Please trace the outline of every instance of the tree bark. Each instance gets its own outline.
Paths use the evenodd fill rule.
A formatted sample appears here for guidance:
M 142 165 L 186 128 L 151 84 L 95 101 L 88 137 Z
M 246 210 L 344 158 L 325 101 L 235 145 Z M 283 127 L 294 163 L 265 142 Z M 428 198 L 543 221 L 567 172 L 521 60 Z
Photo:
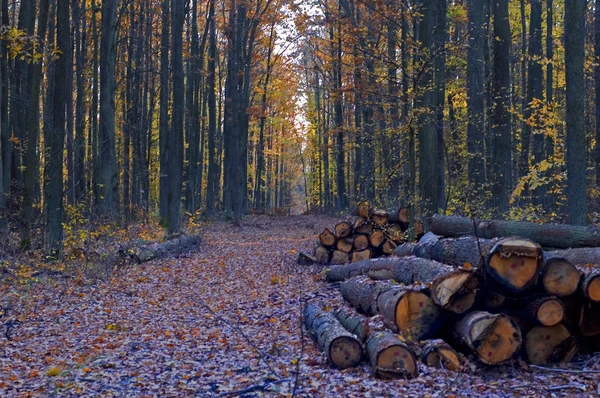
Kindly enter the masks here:
M 565 0 L 565 39 L 566 93 L 566 131 L 567 207 L 568 220 L 570 224 L 584 225 L 587 220 L 586 138 L 584 112 L 585 106 L 584 64 L 585 54 L 584 48 L 585 34 L 585 16 L 587 0 Z

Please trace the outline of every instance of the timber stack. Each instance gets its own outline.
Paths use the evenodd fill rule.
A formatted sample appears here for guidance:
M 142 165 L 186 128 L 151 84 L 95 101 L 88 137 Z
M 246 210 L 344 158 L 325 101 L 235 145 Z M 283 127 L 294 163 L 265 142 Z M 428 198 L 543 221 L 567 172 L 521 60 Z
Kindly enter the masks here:
M 326 228 L 319 234 L 317 247 L 315 249 L 313 261 L 322 264 L 347 264 L 379 257 L 392 255 L 399 244 L 405 242 L 410 220 L 410 210 L 406 208 L 401 208 L 390 211 L 373 208 L 369 201 L 361 201 L 352 212 L 353 219 L 338 222 L 333 228 Z M 414 235 L 418 236 L 423 233 L 422 223 L 416 222 L 414 230 Z
M 503 364 L 519 358 L 536 365 L 570 362 L 578 352 L 587 353 L 600 351 L 600 230 L 592 227 L 542 225 L 522 222 L 484 221 L 456 217 L 434 216 L 429 223 L 431 230 L 416 243 L 403 243 L 396 248 L 394 256 L 331 266 L 325 271 L 327 282 L 336 284 L 350 308 L 338 309 L 331 314 L 345 330 L 362 342 L 366 360 L 370 363 L 374 375 L 385 378 L 396 377 L 411 377 L 419 373 L 416 362 L 419 358 L 424 365 L 453 370 L 463 369 L 465 355 L 487 365 Z

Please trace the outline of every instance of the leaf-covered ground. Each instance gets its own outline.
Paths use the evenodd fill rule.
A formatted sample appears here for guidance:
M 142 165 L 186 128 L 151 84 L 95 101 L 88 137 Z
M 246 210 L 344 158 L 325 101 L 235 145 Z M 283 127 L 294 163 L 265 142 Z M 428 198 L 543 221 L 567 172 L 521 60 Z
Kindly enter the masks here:
M 498 397 L 527 396 L 598 396 L 600 373 L 583 372 L 579 373 L 555 372 L 529 368 L 517 362 L 492 369 L 474 366 L 468 373 L 455 373 L 423 367 L 414 380 L 380 381 L 370 376 L 367 365 L 344 371 L 332 369 L 300 326 L 302 300 L 312 300 L 331 307 L 344 305 L 340 295 L 320 279 L 320 267 L 298 267 L 294 263 L 298 250 L 310 250 L 315 234 L 325 226 L 334 224 L 336 219 L 319 216 L 277 217 L 255 216 L 245 221 L 242 228 L 216 222 L 204 230 L 204 241 L 198 251 L 181 257 L 133 266 L 104 282 L 89 284 L 76 278 L 42 282 L 29 289 L 8 288 L 2 294 L 3 305 L 12 312 L 0 314 L 0 396 L 218 396 L 233 392 L 249 396 L 328 396 L 335 397 L 418 396 L 475 396 Z M 598 357 L 579 357 L 567 369 L 600 371 L 600 361 Z M 5 337 L 7 326 L 11 340 Z

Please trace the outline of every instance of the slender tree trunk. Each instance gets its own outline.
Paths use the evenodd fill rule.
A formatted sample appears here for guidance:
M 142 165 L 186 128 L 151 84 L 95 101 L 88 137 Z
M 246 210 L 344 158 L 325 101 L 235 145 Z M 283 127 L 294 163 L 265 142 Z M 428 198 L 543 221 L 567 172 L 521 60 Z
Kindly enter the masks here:
M 102 7 L 102 15 L 101 38 L 100 57 L 102 61 L 100 65 L 100 123 L 99 146 L 101 195 L 99 209 L 102 215 L 107 216 L 118 214 L 119 204 L 118 177 L 115 132 L 115 95 L 116 81 L 115 74 L 117 25 L 116 27 L 117 0 L 104 0 Z
M 78 0 L 73 0 L 73 18 L 75 26 L 76 68 L 76 81 L 75 130 L 75 154 L 74 195 L 76 203 L 80 203 L 84 199 L 86 191 L 85 158 L 85 102 L 84 72 L 86 68 L 85 64 L 87 55 L 87 39 L 86 35 L 87 31 L 85 3 Z
M 568 219 L 571 224 L 585 224 L 587 220 L 586 142 L 584 111 L 585 107 L 584 65 L 585 53 L 584 49 L 585 33 L 585 24 L 586 0 L 565 0 L 565 54 L 566 76 L 566 154 L 567 176 L 567 207 Z
M 600 0 L 596 0 L 595 3 L 594 28 L 594 33 L 595 41 L 594 45 L 595 65 L 594 69 L 595 77 L 595 107 L 596 129 L 595 157 L 596 159 L 595 169 L 596 185 L 600 187 Z M 550 69 L 548 72 L 548 79 L 551 80 Z M 550 21 L 548 26 L 552 25 Z M 550 2 L 553 0 L 547 0 Z M 551 87 L 551 82 L 549 84 Z
M 521 113 L 523 116 L 521 135 L 521 150 L 519 160 L 519 176 L 522 177 L 529 173 L 530 142 L 531 130 L 527 123 L 527 119 L 526 115 L 528 106 L 527 93 L 527 74 L 526 70 L 528 57 L 527 54 L 527 34 L 525 8 L 525 0 L 520 0 L 521 39 Z
M 208 168 L 207 183 L 206 210 L 209 217 L 213 215 L 219 185 L 217 177 L 218 171 L 218 165 L 216 161 L 217 156 L 216 151 L 217 126 L 216 119 L 216 107 L 217 105 L 215 89 L 216 67 L 216 45 L 215 0 L 210 0 L 208 21 L 209 27 L 208 71 L 207 72 L 207 86 L 208 94 L 207 98 L 208 104 L 208 141 L 207 145 L 208 155 Z
M 68 0 L 57 0 L 56 49 L 63 53 L 56 61 L 56 73 L 54 79 L 54 86 L 52 102 L 53 121 L 51 127 L 49 141 L 45 142 L 47 157 L 45 198 L 47 219 L 46 242 L 46 251 L 55 257 L 60 255 L 62 251 L 63 231 L 63 158 L 65 134 L 66 90 L 67 58 L 66 54 L 70 47 L 69 22 L 69 5 Z
M 183 150 L 184 105 L 184 89 L 183 56 L 183 26 L 185 14 L 185 0 L 171 0 L 172 20 L 172 50 L 173 76 L 173 92 L 178 94 L 173 96 L 172 117 L 172 129 L 169 142 L 169 160 L 168 174 L 169 188 L 167 196 L 168 218 L 167 228 L 170 233 L 178 232 L 180 228 L 180 215 L 182 186 L 183 164 Z
M 159 160 L 160 166 L 159 189 L 159 212 L 162 224 L 166 224 L 169 214 L 168 201 L 169 181 L 168 177 L 169 173 L 169 164 L 171 160 L 169 157 L 170 151 L 169 108 L 169 44 L 170 4 L 169 0 L 163 0 L 162 5 L 161 51 L 160 78 L 160 100 L 159 133 Z
M 446 54 L 445 47 L 448 39 L 447 20 L 447 0 L 436 0 L 435 53 L 435 63 L 434 67 L 435 79 L 435 104 L 436 114 L 437 152 L 439 172 L 439 177 L 438 202 L 441 209 L 445 212 L 446 195 L 445 160 L 444 151 L 445 147 L 444 134 L 444 114 L 446 91 Z
M 9 144 L 10 133 L 9 128 L 8 110 L 9 86 L 8 64 L 6 42 L 0 39 L 0 155 L 2 155 L 0 162 L 0 229 L 6 229 L 8 225 L 6 210 L 6 197 L 9 193 L 10 179 L 10 165 L 9 160 L 11 156 L 11 148 Z M 0 6 L 1 22 L 3 26 L 9 26 L 8 4 L 8 0 L 1 0 Z
M 492 121 L 494 165 L 494 187 L 493 192 L 498 213 L 504 213 L 508 210 L 511 178 L 511 134 L 510 109 L 510 50 L 511 36 L 508 15 L 508 0 L 495 0 L 494 17 L 494 32 L 493 51 L 494 55 L 493 74 L 493 90 L 494 108 Z
M 467 6 L 468 12 L 468 30 L 469 34 L 467 54 L 467 96 L 468 118 L 467 134 L 468 166 L 468 181 L 477 192 L 481 192 L 485 181 L 485 174 L 484 155 L 484 140 L 485 126 L 484 122 L 485 102 L 485 74 L 484 53 L 486 37 L 485 24 L 485 3 L 479 0 L 468 0 Z

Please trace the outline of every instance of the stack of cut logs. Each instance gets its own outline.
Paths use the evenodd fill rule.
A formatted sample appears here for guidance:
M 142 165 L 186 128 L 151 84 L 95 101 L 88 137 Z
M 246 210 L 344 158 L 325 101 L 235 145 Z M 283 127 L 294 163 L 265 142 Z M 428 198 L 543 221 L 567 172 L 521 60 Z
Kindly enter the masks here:
M 496 365 L 520 357 L 535 365 L 568 362 L 579 352 L 600 352 L 600 267 L 593 264 L 600 264 L 600 228 L 501 221 L 484 221 L 458 217 L 434 216 L 429 224 L 431 230 L 417 243 L 406 243 L 396 247 L 396 256 L 333 266 L 326 271 L 327 281 L 338 283 L 343 298 L 353 306 L 330 313 L 314 305 L 307 305 L 305 312 L 305 324 L 333 364 L 341 368 L 355 365 L 362 359 L 364 350 L 374 374 L 380 377 L 410 377 L 417 373 L 417 358 L 421 358 L 426 365 L 447 369 L 461 369 L 464 365 L 464 354 L 476 357 L 485 364 Z
M 352 214 L 356 217 L 351 221 L 342 221 L 336 224 L 332 231 L 326 227 L 319 236 L 319 242 L 314 255 L 315 261 L 322 264 L 345 264 L 393 254 L 398 244 L 404 241 L 405 235 L 409 225 L 409 208 L 402 208 L 392 211 L 373 209 L 369 201 L 360 201 Z M 422 223 L 415 223 L 415 235 L 419 235 L 422 231 Z

